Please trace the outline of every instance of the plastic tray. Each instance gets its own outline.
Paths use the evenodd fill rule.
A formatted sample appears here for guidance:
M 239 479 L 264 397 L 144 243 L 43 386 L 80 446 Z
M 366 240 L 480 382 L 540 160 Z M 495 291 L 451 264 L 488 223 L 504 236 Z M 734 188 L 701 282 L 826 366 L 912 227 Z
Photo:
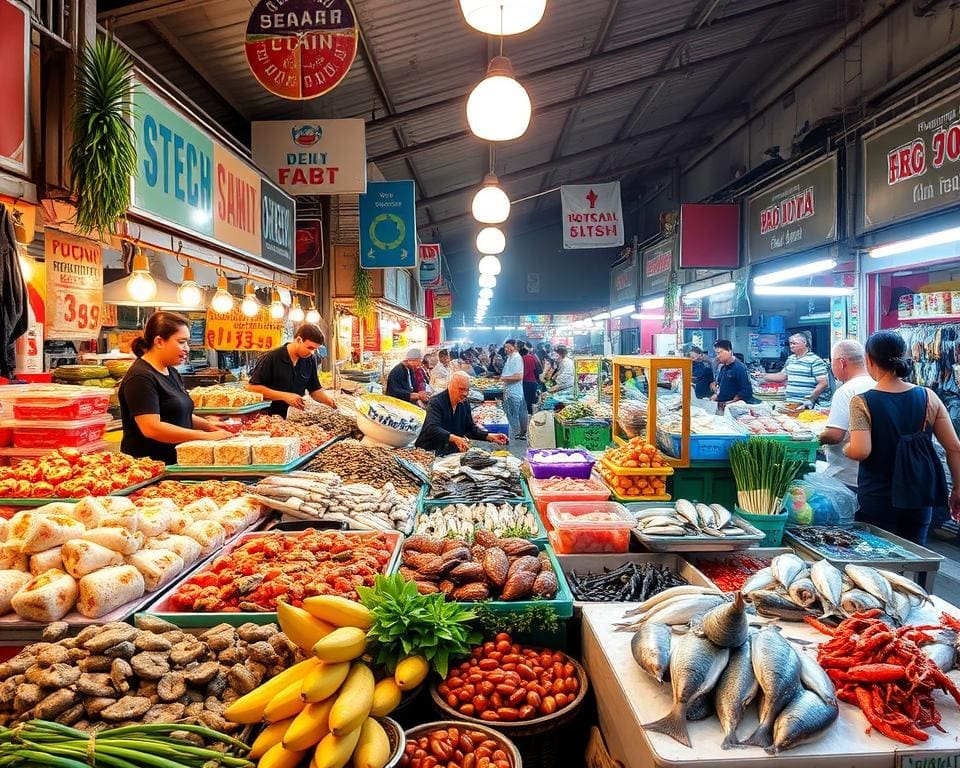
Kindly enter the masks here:
M 75 498 L 47 497 L 49 498 L 0 498 L 0 506 L 23 507 L 38 507 L 57 502 L 76 503 L 83 497 Z M 107 495 L 114 496 L 127 496 L 135 491 L 157 482 L 166 476 L 161 474 L 142 482 L 112 492 Z
M 561 449 L 529 449 L 526 453 L 526 460 L 535 479 L 547 479 L 553 477 L 558 477 L 578 479 L 589 479 L 596 461 L 585 449 Z M 557 462 L 542 462 L 537 459 L 540 455 L 567 455 L 571 461 Z
M 17 398 L 12 401 L 13 418 L 19 420 L 75 421 L 106 413 L 109 406 L 112 390 L 83 387 L 77 387 L 78 392 L 51 391 L 46 393 L 38 392 Z
M 634 528 L 636 521 L 621 504 L 612 502 L 555 502 L 548 505 L 548 518 L 551 524 L 550 541 L 557 554 L 624 554 L 629 550 L 630 540 L 630 531 Z M 569 519 L 562 519 L 561 514 L 579 516 L 598 512 L 605 513 L 608 519 L 602 521 Z M 592 534 L 599 534 L 603 538 L 609 538 L 612 549 L 594 549 L 602 542 L 592 543 L 593 538 Z
M 674 473 L 673 467 L 666 465 L 662 467 L 638 468 L 630 468 L 621 466 L 610 461 L 605 457 L 601 457 L 600 461 L 602 465 L 615 474 L 621 476 L 668 476 Z
M 455 498 L 441 499 L 431 499 L 427 498 L 430 486 L 426 484 L 421 490 L 420 496 L 418 500 L 418 512 L 430 507 L 443 506 L 448 504 L 465 503 L 474 503 Z M 513 504 L 520 503 L 526 503 L 533 504 L 526 481 L 521 478 L 521 496 L 508 499 L 503 499 L 492 503 L 509 503 Z
M 534 478 L 528 480 L 529 490 L 538 511 L 545 516 L 547 512 L 547 505 L 553 502 L 582 501 L 590 501 L 601 502 L 606 501 L 611 497 L 610 489 L 597 475 L 593 475 L 589 480 L 578 480 L 573 482 L 583 483 L 585 487 L 581 491 L 554 492 L 544 491 L 541 486 L 541 482 Z M 600 487 L 586 487 L 588 483 L 592 486 Z
M 252 403 L 244 406 L 236 407 L 195 407 L 194 412 L 195 415 L 244 415 L 267 409 L 272 405 L 272 401 L 262 401 L 264 402 Z
M 509 423 L 488 423 L 480 425 L 481 428 L 487 432 L 493 434 L 498 434 L 509 435 Z
M 537 526 L 537 531 L 535 535 L 527 538 L 532 542 L 546 544 L 547 542 L 547 531 L 539 515 L 534 512 L 533 516 Z M 418 505 L 415 519 L 414 532 L 416 529 L 416 520 L 434 509 L 438 508 L 438 505 L 429 506 L 425 509 L 422 505 L 424 489 L 421 489 L 421 493 L 418 497 Z M 521 503 L 526 505 L 528 509 L 535 510 L 532 500 L 523 502 L 501 502 L 496 504 L 498 507 L 500 503 L 506 504 L 508 503 L 517 504 Z M 451 502 L 452 505 L 460 502 Z
M 108 423 L 112 420 L 108 414 L 101 414 L 84 419 L 69 421 L 25 421 L 15 420 L 7 424 L 12 428 L 14 448 L 44 448 L 51 450 L 62 447 L 79 447 L 102 440 Z
M 310 460 L 318 453 L 334 441 L 329 442 L 283 465 L 265 465 L 205 466 L 169 465 L 166 472 L 169 477 L 210 476 L 244 476 L 274 474 L 285 474 L 297 469 Z
M 765 538 L 764 534 L 734 514 L 730 523 L 746 532 L 743 536 L 716 537 L 704 535 L 672 536 L 650 536 L 635 528 L 632 533 L 648 551 L 669 553 L 684 552 L 723 552 L 740 550 L 755 547 Z M 627 504 L 627 511 L 646 509 L 654 505 L 645 503 Z M 660 502 L 655 506 L 665 506 Z

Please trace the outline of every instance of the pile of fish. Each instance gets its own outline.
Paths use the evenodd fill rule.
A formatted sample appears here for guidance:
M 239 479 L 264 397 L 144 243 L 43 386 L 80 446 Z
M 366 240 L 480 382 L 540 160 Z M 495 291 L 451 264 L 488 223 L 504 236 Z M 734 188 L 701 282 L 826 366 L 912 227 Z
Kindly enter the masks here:
M 692 746 L 686 720 L 702 720 L 716 714 L 725 734 L 720 747 L 759 746 L 772 755 L 818 737 L 837 720 L 839 712 L 834 686 L 821 667 L 813 660 L 796 651 L 773 625 L 751 633 L 743 593 L 737 593 L 732 602 L 719 595 L 720 602 L 704 613 L 693 616 L 689 630 L 676 636 L 668 625 L 651 620 L 657 606 L 667 602 L 662 593 L 639 607 L 651 619 L 642 621 L 631 642 L 632 655 L 641 668 L 660 683 L 669 677 L 674 701 L 668 715 L 643 727 L 667 735 L 686 746 Z M 750 736 L 742 740 L 737 732 L 747 708 L 762 693 L 758 707 L 759 725 Z
M 790 620 L 802 621 L 805 616 L 833 616 L 841 618 L 865 611 L 879 609 L 895 624 L 904 625 L 908 623 L 911 611 L 930 599 L 924 589 L 900 574 L 865 566 L 849 564 L 841 571 L 825 560 L 819 560 L 811 565 L 791 552 L 773 558 L 769 567 L 760 570 L 744 583 L 742 591 L 760 615 Z
M 454 454 L 434 462 L 431 475 L 431 486 L 427 498 L 433 500 L 447 499 L 470 503 L 497 503 L 513 501 L 523 496 L 520 472 L 521 461 L 513 456 L 495 456 L 484 451 L 472 450 L 462 454 Z
M 612 570 L 605 568 L 602 573 L 580 573 L 573 571 L 566 571 L 567 580 L 575 600 L 594 602 L 624 602 L 643 601 L 673 587 L 687 585 L 686 580 L 667 566 L 648 563 L 628 562 Z
M 451 504 L 431 509 L 420 514 L 416 522 L 414 533 L 427 535 L 439 538 L 453 537 L 471 540 L 477 527 L 489 531 L 499 537 L 519 536 L 525 538 L 533 538 L 539 533 L 539 527 L 530 507 L 526 504 L 504 504 Z
M 645 509 L 636 513 L 638 530 L 647 536 L 709 536 L 713 537 L 744 536 L 748 532 L 734 524 L 732 513 L 720 504 L 693 503 L 685 499 L 678 499 L 672 507 L 658 507 Z
M 380 488 L 361 483 L 345 483 L 339 475 L 331 473 L 293 472 L 285 475 L 267 476 L 251 489 L 252 495 L 266 507 L 283 513 L 286 519 L 313 521 L 322 520 L 347 523 L 351 530 L 398 530 L 409 535 L 413 529 L 416 503 L 416 497 L 399 493 L 390 482 Z

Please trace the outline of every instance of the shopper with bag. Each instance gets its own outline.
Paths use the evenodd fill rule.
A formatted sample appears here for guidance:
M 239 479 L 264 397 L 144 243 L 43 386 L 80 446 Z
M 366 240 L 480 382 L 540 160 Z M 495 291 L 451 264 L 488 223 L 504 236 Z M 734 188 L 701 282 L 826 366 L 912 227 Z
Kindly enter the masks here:
M 858 476 L 858 499 L 860 507 L 856 520 L 874 525 L 921 545 L 925 544 L 934 506 L 947 504 L 948 496 L 944 470 L 933 446 L 932 435 L 936 435 L 946 452 L 947 462 L 953 476 L 960 477 L 960 442 L 944 405 L 935 392 L 904 381 L 912 371 L 912 360 L 906 357 L 905 341 L 896 332 L 882 331 L 871 336 L 865 347 L 867 371 L 876 382 L 876 388 L 852 398 L 850 417 L 850 443 L 844 450 L 846 457 L 860 462 Z M 955 520 L 960 519 L 960 485 L 955 485 L 949 496 L 950 511 Z

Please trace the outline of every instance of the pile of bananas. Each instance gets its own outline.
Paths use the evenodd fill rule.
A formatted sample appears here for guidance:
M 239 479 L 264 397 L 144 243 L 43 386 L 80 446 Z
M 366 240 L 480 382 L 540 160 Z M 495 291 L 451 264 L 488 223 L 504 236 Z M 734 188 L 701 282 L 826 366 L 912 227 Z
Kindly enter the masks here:
M 267 723 L 251 749 L 250 758 L 258 760 L 258 768 L 295 768 L 309 759 L 311 768 L 342 768 L 352 761 L 353 768 L 384 768 L 392 756 L 387 732 L 375 718 L 387 716 L 400 702 L 403 691 L 418 687 L 426 678 L 430 667 L 422 656 L 411 656 L 400 661 L 394 674 L 377 681 L 371 667 L 361 659 L 366 649 L 367 635 L 373 616 L 363 605 L 338 596 L 325 595 L 306 598 L 301 609 L 282 602 L 278 604 L 278 622 L 288 638 L 311 655 L 232 703 L 223 715 L 230 721 L 243 724 Z

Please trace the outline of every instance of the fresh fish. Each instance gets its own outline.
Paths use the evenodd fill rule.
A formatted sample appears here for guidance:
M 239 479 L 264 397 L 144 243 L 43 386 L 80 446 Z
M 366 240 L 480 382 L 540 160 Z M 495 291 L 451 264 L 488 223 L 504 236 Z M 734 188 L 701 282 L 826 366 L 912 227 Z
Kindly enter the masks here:
M 847 615 L 851 615 L 855 613 L 883 607 L 882 603 L 874 596 L 860 589 L 852 589 L 842 593 L 840 607 Z
M 720 748 L 726 749 L 740 745 L 736 732 L 747 707 L 757 695 L 759 687 L 752 665 L 749 640 L 731 652 L 729 661 L 717 684 L 715 691 L 715 704 L 718 717 L 724 732 L 724 738 Z
M 665 590 L 657 594 L 642 602 L 636 607 L 625 612 L 624 617 L 632 616 L 644 613 L 659 604 L 680 596 L 710 594 L 720 594 L 719 590 L 714 588 L 695 585 L 682 585 Z
M 893 600 L 891 583 L 882 576 L 878 570 L 870 567 L 846 564 L 845 571 L 859 588 L 873 596 L 880 601 L 882 607 L 889 606 Z
M 767 627 L 756 633 L 751 639 L 751 659 L 753 670 L 763 694 L 759 715 L 760 723 L 752 735 L 743 743 L 765 748 L 773 744 L 773 730 L 776 719 L 800 689 L 800 663 L 797 653 L 775 628 Z
M 695 528 L 700 529 L 699 516 L 696 507 L 690 502 L 684 499 L 680 499 L 675 503 L 675 508 L 678 515 Z
M 957 651 L 954 645 L 943 643 L 932 643 L 921 646 L 922 652 L 927 656 L 945 673 L 951 671 L 956 666 L 957 656 Z
M 836 695 L 835 686 L 819 663 L 803 652 L 797 652 L 797 656 L 800 663 L 800 676 L 801 682 L 806 689 L 815 694 L 827 704 L 836 705 Z
M 839 608 L 842 591 L 843 574 L 834 566 L 826 560 L 817 560 L 810 569 L 810 577 L 820 597 L 825 613 L 830 610 Z
M 709 527 L 711 528 L 715 528 L 719 527 L 717 517 L 713 509 L 708 505 L 701 503 L 697 503 L 695 506 L 700 524 L 701 528 Z
M 813 581 L 809 578 L 798 578 L 793 581 L 788 590 L 788 595 L 792 601 L 804 607 L 809 607 L 818 601 L 818 594 Z
M 678 525 L 664 525 L 660 526 L 653 526 L 640 529 L 643 534 L 651 536 L 657 535 L 660 536 L 680 536 L 686 534 L 687 532 L 685 528 Z
M 687 710 L 686 719 L 689 721 L 697 721 L 704 720 L 711 717 L 716 712 L 712 695 L 712 691 L 708 691 L 693 701 Z
M 745 609 L 744 595 L 737 591 L 733 603 L 723 603 L 708 611 L 702 618 L 702 634 L 717 646 L 730 648 L 736 648 L 740 646 L 748 639 L 749 627 Z
M 678 525 L 678 518 L 674 516 L 657 515 L 659 516 L 648 517 L 638 521 L 637 527 L 644 529 L 648 527 Z
M 838 719 L 839 709 L 835 701 L 831 704 L 824 701 L 814 693 L 801 688 L 783 710 L 774 724 L 772 743 L 764 748 L 772 755 L 814 739 L 821 734 Z
M 693 702 L 713 689 L 729 660 L 729 649 L 717 647 L 707 639 L 689 632 L 674 641 L 670 661 L 670 673 L 673 695 L 673 707 L 667 715 L 659 720 L 643 726 L 649 730 L 665 734 L 687 747 L 691 746 L 686 720 L 687 712 Z
M 754 573 L 741 587 L 741 591 L 747 594 L 756 591 L 766 589 L 778 583 L 771 567 L 769 566 Z
M 671 507 L 655 507 L 631 512 L 632 516 L 639 521 L 650 517 L 665 516 L 672 519 L 676 519 L 676 510 Z
M 672 634 L 670 629 L 665 625 L 649 623 L 644 623 L 634 635 L 631 641 L 631 651 L 634 659 L 641 668 L 660 683 L 664 680 L 669 670 Z
M 922 601 L 929 601 L 930 599 L 926 590 L 915 582 L 901 574 L 885 570 L 878 570 L 878 572 L 891 586 L 895 591 L 907 594 L 918 598 Z
M 787 590 L 793 581 L 808 567 L 796 554 L 788 553 L 775 557 L 771 562 L 771 567 L 778 582 Z
M 714 503 L 709 505 L 715 512 L 717 523 L 716 527 L 722 529 L 732 520 L 732 513 L 722 505 Z
M 909 623 L 909 619 L 914 607 L 910 600 L 909 595 L 895 590 L 893 592 L 893 598 L 892 602 L 888 607 L 889 611 L 901 626 Z
M 684 596 L 661 604 L 635 620 L 634 624 L 621 624 L 617 625 L 619 631 L 627 631 L 639 629 L 640 625 L 645 622 L 669 625 L 679 625 L 688 624 L 693 617 L 700 615 L 726 601 L 723 595 L 712 594 L 708 595 L 696 595 Z
M 758 614 L 762 616 L 784 619 L 790 621 L 802 621 L 804 616 L 817 616 L 817 611 L 812 611 L 791 601 L 788 597 L 778 592 L 762 590 L 752 592 L 748 595 Z

